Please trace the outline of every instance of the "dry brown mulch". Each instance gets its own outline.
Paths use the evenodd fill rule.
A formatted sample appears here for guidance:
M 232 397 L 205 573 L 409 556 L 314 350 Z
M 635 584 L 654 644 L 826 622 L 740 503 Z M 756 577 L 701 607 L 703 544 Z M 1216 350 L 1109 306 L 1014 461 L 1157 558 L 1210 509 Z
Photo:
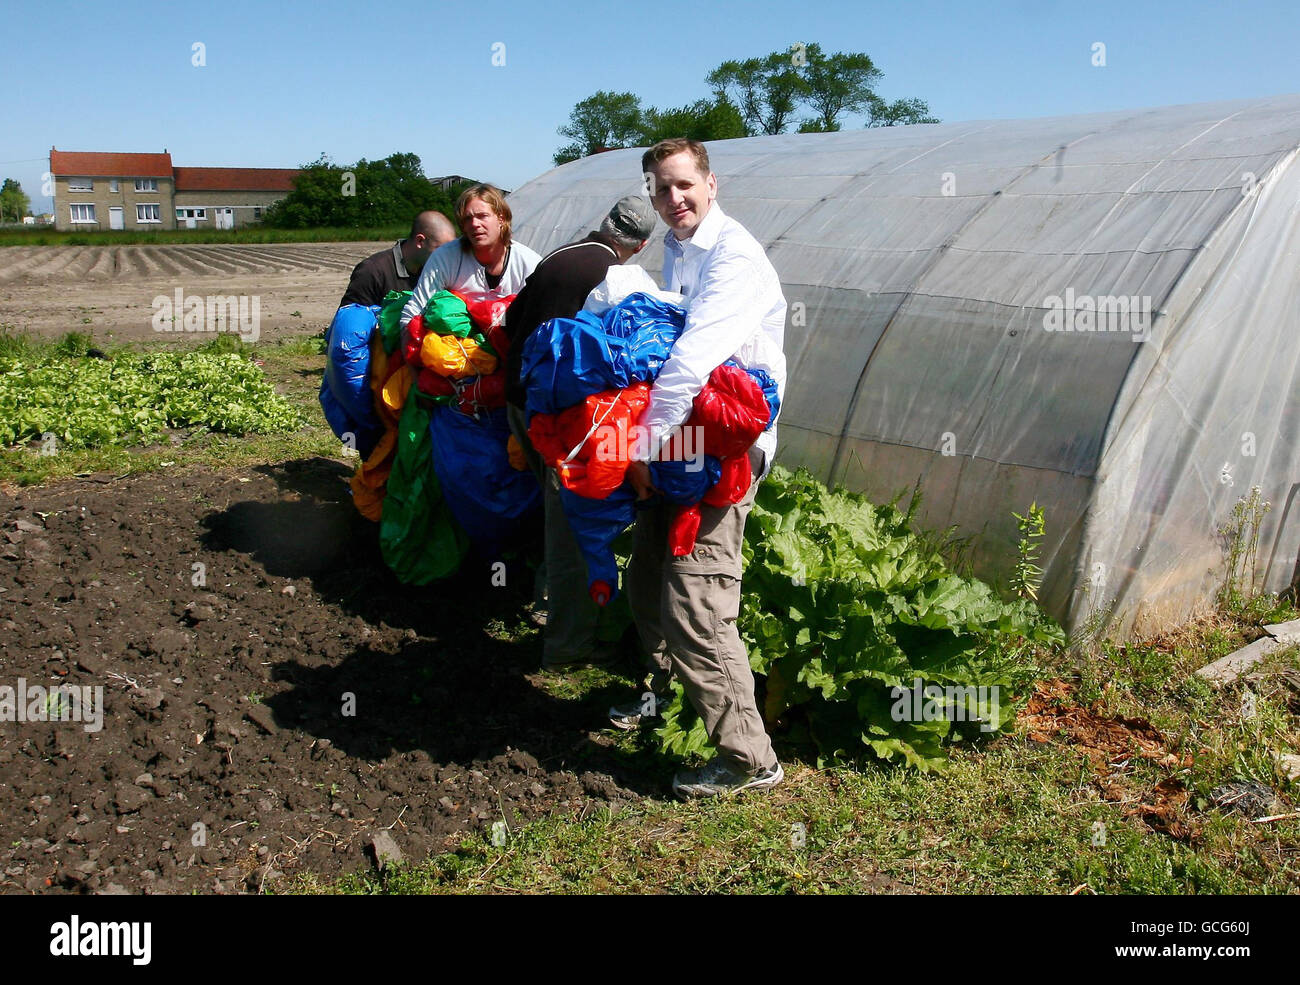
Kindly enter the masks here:
M 1096 786 L 1104 799 L 1125 806 L 1124 815 L 1138 820 L 1149 828 L 1179 840 L 1193 840 L 1200 827 L 1187 819 L 1188 789 L 1172 771 L 1191 766 L 1192 758 L 1169 751 L 1164 735 L 1146 719 L 1105 714 L 1098 703 L 1087 709 L 1078 703 L 1073 685 L 1058 678 L 1037 682 L 1025 711 L 1018 716 L 1017 724 L 1033 742 L 1058 742 L 1083 752 L 1094 768 Z M 1172 772 L 1149 790 L 1135 790 L 1128 780 L 1127 765 L 1135 757 L 1149 760 Z

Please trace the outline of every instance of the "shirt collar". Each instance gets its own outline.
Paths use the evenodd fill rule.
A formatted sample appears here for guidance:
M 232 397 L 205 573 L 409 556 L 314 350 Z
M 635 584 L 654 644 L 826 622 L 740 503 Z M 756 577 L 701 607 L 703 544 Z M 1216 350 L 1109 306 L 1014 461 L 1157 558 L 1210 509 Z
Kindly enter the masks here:
M 592 230 L 582 242 L 587 243 L 593 243 L 603 247 L 617 258 L 618 256 L 617 252 L 604 241 L 598 232 Z
M 699 224 L 691 237 L 685 240 L 678 240 L 670 228 L 665 236 L 670 249 L 680 255 L 684 255 L 686 246 L 692 246 L 701 251 L 707 251 L 715 245 L 720 234 L 726 215 L 715 198 L 704 218 Z
M 403 241 L 399 240 L 394 246 L 392 251 L 396 268 L 398 278 L 409 278 L 410 276 L 404 263 L 401 249 Z

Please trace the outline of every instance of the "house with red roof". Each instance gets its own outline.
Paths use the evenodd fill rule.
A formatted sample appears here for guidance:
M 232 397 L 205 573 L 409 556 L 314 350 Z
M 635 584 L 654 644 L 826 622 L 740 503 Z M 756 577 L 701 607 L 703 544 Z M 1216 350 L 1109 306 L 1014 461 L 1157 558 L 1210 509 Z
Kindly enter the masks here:
M 54 181 L 55 227 L 61 230 L 155 230 L 185 228 L 236 228 L 260 222 L 266 208 L 291 192 L 298 169 L 174 167 L 169 153 L 144 153 L 69 152 L 50 149 L 50 171 Z

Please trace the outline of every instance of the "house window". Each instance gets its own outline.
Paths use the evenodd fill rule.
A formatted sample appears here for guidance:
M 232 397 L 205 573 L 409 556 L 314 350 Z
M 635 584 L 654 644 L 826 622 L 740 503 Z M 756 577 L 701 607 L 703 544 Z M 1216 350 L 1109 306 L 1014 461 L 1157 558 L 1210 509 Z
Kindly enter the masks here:
M 93 181 L 89 178 L 69 178 L 67 187 L 69 191 L 93 191 Z
M 253 212 L 253 216 L 254 220 L 260 220 L 262 217 L 262 211 L 263 211 L 261 207 L 254 207 Z
M 70 204 L 70 218 L 72 223 L 95 223 L 96 221 L 94 204 Z
M 119 183 L 119 179 L 110 179 L 109 184 L 109 188 L 110 192 L 114 193 L 118 193 L 120 190 Z
M 206 220 L 206 209 L 202 208 L 193 209 L 177 208 L 176 215 L 178 220 L 187 219 L 191 219 Z
M 135 192 L 158 192 L 158 187 L 157 180 L 153 178 L 136 178 L 134 184 Z
M 147 223 L 160 222 L 160 206 L 156 203 L 151 204 L 136 204 L 137 223 Z

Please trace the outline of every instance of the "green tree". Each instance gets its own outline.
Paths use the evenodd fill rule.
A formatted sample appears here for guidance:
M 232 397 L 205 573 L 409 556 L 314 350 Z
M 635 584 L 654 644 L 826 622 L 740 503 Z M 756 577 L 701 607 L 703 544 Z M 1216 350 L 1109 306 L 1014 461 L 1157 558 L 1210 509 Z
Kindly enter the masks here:
M 758 58 L 743 61 L 731 60 L 724 62 L 706 76 L 706 82 L 713 91 L 716 100 L 726 100 L 737 107 L 746 128 L 746 136 L 753 135 L 756 131 L 757 122 L 761 115 L 761 92 L 760 66 Z
M 932 116 L 927 102 L 918 98 L 907 98 L 888 103 L 879 97 L 873 95 L 868 108 L 868 120 L 866 124 L 868 128 L 874 127 L 932 123 L 940 123 L 939 118 Z
M 883 76 L 866 53 L 844 53 L 824 54 L 819 44 L 809 42 L 804 53 L 804 78 L 807 85 L 806 104 L 817 114 L 813 119 L 801 121 L 800 132 L 823 132 L 839 130 L 841 117 L 845 114 L 861 114 L 869 111 L 871 100 L 875 98 L 874 87 Z
M 30 199 L 23 191 L 19 182 L 11 178 L 5 178 L 0 189 L 0 221 L 10 221 L 19 222 L 30 210 Z
M 279 228 L 357 228 L 407 224 L 419 210 L 434 209 L 452 217 L 455 200 L 464 185 L 459 185 L 447 191 L 427 180 L 417 154 L 396 153 L 380 161 L 361 160 L 350 166 L 335 165 L 325 154 L 301 169 L 291 193 L 268 209 L 264 219 L 268 225 Z
M 738 108 L 749 134 L 777 134 L 785 132 L 799 103 L 808 95 L 808 85 L 802 74 L 803 68 L 789 51 L 778 51 L 761 58 L 726 61 L 709 73 L 705 80 L 718 100 L 727 99 Z
M 558 133 L 571 141 L 554 154 L 554 164 L 559 165 L 604 150 L 637 146 L 643 126 L 643 114 L 639 97 L 630 92 L 618 93 L 602 90 L 576 104 L 570 115 L 569 122 L 558 128 Z
M 913 97 L 887 103 L 873 91 L 883 76 L 867 53 L 855 52 L 826 54 L 818 43 L 794 44 L 789 50 L 773 52 L 763 57 L 723 62 L 705 78 L 717 97 L 730 99 L 738 108 L 750 135 L 783 133 L 793 121 L 793 115 L 801 105 L 815 114 L 798 122 L 798 132 L 823 132 L 840 130 L 845 115 L 866 115 L 868 127 L 940 122 L 930 114 L 927 102 Z
M 865 116 L 867 127 L 936 122 L 924 100 L 909 98 L 887 103 L 873 91 L 883 75 L 866 52 L 825 52 L 815 41 L 759 57 L 724 62 L 705 76 L 714 98 L 663 110 L 643 105 L 637 95 L 602 90 L 573 106 L 569 121 L 557 131 L 571 141 L 554 153 L 556 166 L 604 150 L 648 145 L 669 137 L 684 136 L 703 141 L 788 132 L 802 106 L 814 115 L 798 121 L 798 132 L 839 131 L 847 115 Z
M 690 105 L 666 110 L 648 108 L 644 115 L 639 144 L 649 146 L 661 140 L 676 137 L 686 137 L 700 141 L 714 141 L 748 136 L 748 132 L 738 108 L 724 97 L 720 99 L 701 99 Z

